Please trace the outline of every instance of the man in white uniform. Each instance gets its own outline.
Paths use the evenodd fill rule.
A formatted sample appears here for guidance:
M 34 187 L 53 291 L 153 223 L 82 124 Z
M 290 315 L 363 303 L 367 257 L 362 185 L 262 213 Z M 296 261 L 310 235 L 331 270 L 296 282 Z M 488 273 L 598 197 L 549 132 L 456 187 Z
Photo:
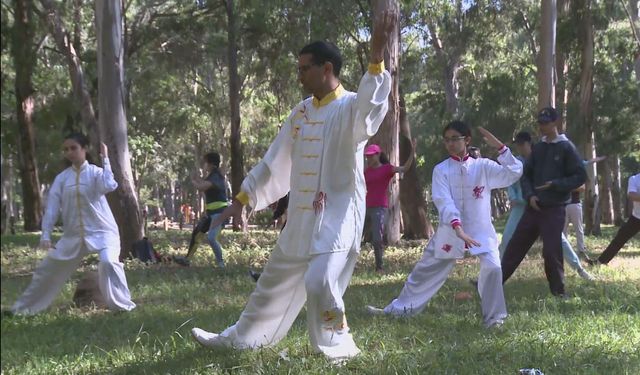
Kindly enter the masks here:
M 348 329 L 342 296 L 349 282 L 358 254 L 365 213 L 365 184 L 363 172 L 363 149 L 368 139 L 376 133 L 387 111 L 392 77 L 384 70 L 383 55 L 389 34 L 394 28 L 397 17 L 396 11 L 387 11 L 375 21 L 369 69 L 362 78 L 357 93 L 345 91 L 338 79 L 342 62 L 339 51 L 333 44 L 318 41 L 308 45 L 299 52 L 298 75 L 305 89 L 314 94 L 295 107 L 261 162 L 252 169 L 241 186 L 241 192 L 217 220 L 221 221 L 240 212 L 243 205 L 248 204 L 255 210 L 263 209 L 290 191 L 288 219 L 258 283 L 237 323 L 217 335 L 195 327 L 191 333 L 200 344 L 212 347 L 257 348 L 275 344 L 285 336 L 306 301 L 309 336 L 314 349 L 334 360 L 349 358 L 360 353 Z

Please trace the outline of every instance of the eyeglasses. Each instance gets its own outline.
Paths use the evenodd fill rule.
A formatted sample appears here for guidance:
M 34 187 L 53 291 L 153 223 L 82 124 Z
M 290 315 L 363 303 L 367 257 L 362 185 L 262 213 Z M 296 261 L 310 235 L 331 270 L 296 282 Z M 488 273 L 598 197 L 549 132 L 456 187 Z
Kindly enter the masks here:
M 306 72 L 310 69 L 315 65 L 318 66 L 315 64 L 305 64 L 307 65 L 298 66 L 297 69 L 298 74 L 302 74 Z
M 463 140 L 467 137 L 463 136 L 458 136 L 456 137 L 443 137 L 442 139 L 443 143 L 454 143 L 458 141 Z

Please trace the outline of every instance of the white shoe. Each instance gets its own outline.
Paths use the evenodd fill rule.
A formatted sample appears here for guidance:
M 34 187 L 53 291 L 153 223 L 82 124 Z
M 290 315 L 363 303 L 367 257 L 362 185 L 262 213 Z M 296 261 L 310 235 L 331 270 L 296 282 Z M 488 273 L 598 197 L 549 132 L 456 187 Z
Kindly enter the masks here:
M 365 309 L 369 314 L 374 315 L 383 315 L 385 314 L 384 310 L 370 305 L 366 305 L 365 308 Z
M 585 270 L 584 269 L 580 269 L 578 272 L 578 275 L 582 278 L 588 281 L 594 281 L 595 279 L 594 277 Z
M 215 347 L 224 346 L 220 339 L 220 335 L 210 332 L 204 330 L 196 327 L 191 330 L 192 337 L 201 345 L 207 347 Z
M 500 329 L 504 324 L 504 320 L 500 319 L 498 319 L 488 324 L 486 328 L 489 329 Z

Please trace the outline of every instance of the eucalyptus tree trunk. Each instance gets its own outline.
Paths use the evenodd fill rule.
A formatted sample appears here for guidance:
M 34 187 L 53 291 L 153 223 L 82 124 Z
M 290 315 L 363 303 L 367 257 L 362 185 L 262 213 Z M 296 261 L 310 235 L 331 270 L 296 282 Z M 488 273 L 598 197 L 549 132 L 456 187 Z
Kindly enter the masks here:
M 90 93 L 86 86 L 84 74 L 80 60 L 75 49 L 80 45 L 79 36 L 75 42 L 71 42 L 69 34 L 65 28 L 52 0 L 39 0 L 45 10 L 46 20 L 49 25 L 57 47 L 62 53 L 67 63 L 72 85 L 72 90 L 74 98 L 91 143 L 93 149 L 95 153 L 99 153 L 99 136 L 98 123 L 96 118 Z M 75 17 L 79 17 L 80 10 L 76 9 Z M 76 8 L 81 5 L 76 3 Z M 78 32 L 76 29 L 75 33 L 77 36 Z M 76 24 L 80 21 L 76 20 Z
M 107 197 L 119 227 L 121 242 L 121 258 L 128 256 L 132 249 L 132 244 L 143 237 L 144 233 L 143 222 L 133 182 L 128 145 L 126 116 L 125 107 L 122 24 L 121 2 L 117 1 L 105 0 L 96 0 L 96 33 L 98 44 L 97 54 L 98 66 L 98 82 L 99 124 L 101 139 L 108 146 L 110 159 L 118 186 L 117 190 Z
M 609 163 L 609 159 L 599 163 L 600 174 L 602 178 L 602 182 L 600 185 L 600 194 L 601 198 L 600 202 L 601 218 L 601 222 L 604 224 L 613 224 L 613 212 L 612 187 L 613 183 L 611 175 L 611 169 Z
M 18 157 L 21 181 L 24 212 L 24 230 L 29 231 L 36 231 L 40 229 L 43 208 L 42 203 L 35 151 L 35 130 L 33 121 L 35 100 L 32 79 L 33 70 L 36 64 L 36 52 L 34 40 L 35 27 L 34 20 L 33 3 L 28 0 L 13 0 L 14 21 L 11 48 L 15 70 L 15 89 L 17 120 L 19 137 L 18 148 Z
M 433 47 L 441 68 L 441 77 L 445 94 L 445 100 L 446 110 L 452 117 L 456 117 L 459 110 L 457 73 L 460 67 L 462 49 L 453 49 L 450 51 L 446 51 L 446 46 L 444 41 L 440 37 L 437 23 L 431 19 L 427 19 L 425 22 L 429 31 L 430 41 Z
M 613 210 L 613 221 L 616 226 L 620 226 L 624 222 L 623 215 L 623 203 L 621 187 L 620 159 L 620 158 L 617 154 L 616 156 L 611 156 L 612 170 L 612 174 L 613 180 L 611 194 L 612 192 Z
M 400 52 L 399 37 L 399 23 L 396 19 L 396 29 L 391 32 L 388 39 L 385 56 L 385 66 L 390 73 L 392 78 L 392 86 L 389 98 L 389 109 L 378 131 L 375 136 L 371 138 L 370 143 L 378 144 L 388 156 L 389 160 L 392 165 L 399 165 L 399 128 L 400 116 L 399 93 L 399 56 Z M 389 187 L 389 203 L 388 214 L 385 225 L 385 233 L 388 244 L 395 244 L 400 240 L 401 222 L 400 188 L 397 176 L 394 176 L 390 182 Z M 399 10 L 397 0 L 381 0 L 375 4 L 373 17 L 374 21 L 378 15 L 386 9 L 394 8 Z
M 576 129 L 578 134 L 586 134 L 587 138 L 583 148 L 583 154 L 586 159 L 593 159 L 596 155 L 596 146 L 593 125 L 592 100 L 593 88 L 594 44 L 594 33 L 590 6 L 591 0 L 576 0 L 574 9 L 578 23 L 578 39 L 581 49 L 581 71 L 579 85 L 579 102 Z M 598 179 L 596 164 L 592 163 L 586 167 L 589 179 L 586 184 L 584 209 L 585 219 L 585 234 L 600 235 L 600 213 Z
M 416 162 L 414 161 L 409 169 L 405 172 L 403 177 L 400 182 L 400 199 L 402 207 L 402 215 L 404 227 L 404 236 L 411 239 L 420 238 L 429 238 L 434 232 L 433 227 L 427 216 L 427 203 L 424 191 L 421 186 L 418 178 Z M 406 112 L 404 97 L 400 89 L 400 152 L 401 160 L 406 160 L 409 156 L 409 152 L 412 152 L 411 138 L 411 131 Z
M 569 88 L 570 86 L 568 82 L 569 78 L 569 48 L 565 45 L 556 46 L 555 57 L 555 75 L 554 79 L 555 85 L 555 104 L 561 117 L 561 124 L 559 127 L 559 133 L 565 133 L 567 125 L 566 122 L 566 118 L 569 96 Z M 567 18 L 570 14 L 570 0 L 557 0 L 557 4 L 556 8 L 557 14 L 557 19 L 562 19 Z
M 639 6 L 640 2 L 637 0 L 629 0 L 629 10 L 627 10 L 630 20 L 631 27 L 635 38 L 637 43 L 640 44 L 640 32 L 639 15 L 640 11 Z M 634 61 L 634 68 L 636 76 L 636 80 L 639 82 L 638 89 L 638 98 L 640 101 L 640 51 L 636 51 Z
M 240 80 L 238 72 L 237 21 L 237 15 L 234 8 L 234 0 L 222 0 L 226 10 L 228 26 L 227 35 L 228 43 L 227 50 L 229 82 L 229 99 L 231 127 L 229 141 L 232 192 L 234 196 L 239 193 L 242 182 L 244 178 L 243 161 L 243 151 L 241 141 L 240 91 Z M 234 230 L 240 230 L 247 231 L 245 220 L 243 213 L 242 217 L 234 217 L 233 224 Z
M 14 206 L 14 186 L 13 165 L 13 161 L 11 157 L 6 157 L 2 154 L 0 163 L 1 167 L 0 177 L 1 175 L 1 209 L 0 234 L 6 234 L 9 229 L 13 230 L 12 225 L 15 219 Z
M 555 0 L 542 0 L 542 6 L 540 32 L 540 49 L 537 62 L 538 98 L 538 109 L 550 106 L 555 106 L 554 62 L 556 38 L 556 31 L 557 9 Z

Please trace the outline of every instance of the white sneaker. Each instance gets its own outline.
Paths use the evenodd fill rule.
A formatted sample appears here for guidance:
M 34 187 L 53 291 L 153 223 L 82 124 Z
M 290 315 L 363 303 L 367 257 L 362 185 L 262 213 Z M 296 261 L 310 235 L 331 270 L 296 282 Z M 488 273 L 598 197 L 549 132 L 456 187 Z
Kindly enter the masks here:
M 578 272 L 578 275 L 582 278 L 588 281 L 594 281 L 595 279 L 594 277 L 585 270 L 584 269 L 580 269 Z
M 374 315 L 383 315 L 385 314 L 384 310 L 370 305 L 366 305 L 365 308 L 365 309 L 369 314 Z
M 504 324 L 504 320 L 500 319 L 497 319 L 486 326 L 487 329 L 500 329 Z
M 223 344 L 220 339 L 220 335 L 210 332 L 204 330 L 196 327 L 191 330 L 192 337 L 201 345 L 206 347 L 210 347 L 223 346 Z

